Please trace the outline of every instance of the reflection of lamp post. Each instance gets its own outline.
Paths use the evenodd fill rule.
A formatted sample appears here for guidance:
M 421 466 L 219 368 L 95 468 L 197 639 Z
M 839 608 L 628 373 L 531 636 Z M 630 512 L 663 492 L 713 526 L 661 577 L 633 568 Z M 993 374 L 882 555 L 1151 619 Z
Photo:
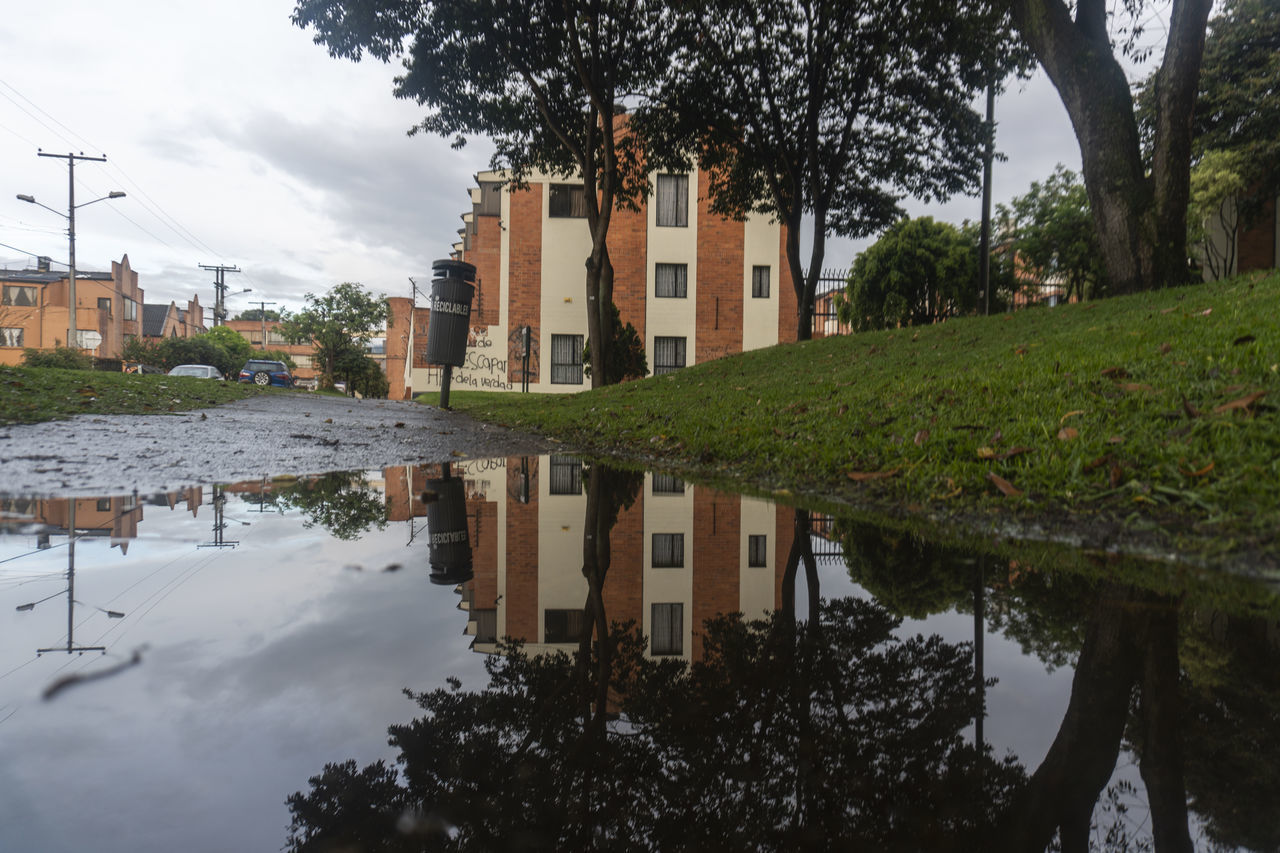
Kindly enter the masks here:
M 57 155 L 38 151 L 38 157 L 53 157 L 67 160 L 69 169 L 69 191 L 68 212 L 64 214 L 37 201 L 32 195 L 18 194 L 18 199 L 44 208 L 65 217 L 68 221 L 69 255 L 68 329 L 67 346 L 79 349 L 79 341 L 76 312 L 77 308 L 75 242 L 75 209 L 104 200 L 126 197 L 123 191 L 112 191 L 107 195 L 76 206 L 74 199 L 74 168 L 76 160 L 85 160 L 105 162 L 106 157 L 92 157 L 70 153 L 66 155 Z

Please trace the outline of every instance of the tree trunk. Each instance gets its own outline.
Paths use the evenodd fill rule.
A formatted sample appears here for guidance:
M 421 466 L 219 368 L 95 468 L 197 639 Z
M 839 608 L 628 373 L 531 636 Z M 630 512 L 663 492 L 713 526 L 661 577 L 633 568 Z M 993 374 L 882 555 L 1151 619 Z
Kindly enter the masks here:
M 1014 0 L 1012 8 L 1016 25 L 1060 93 L 1080 144 L 1084 177 L 1111 293 L 1127 293 L 1179 283 L 1186 279 L 1186 211 L 1189 194 L 1189 161 L 1191 142 L 1191 118 L 1211 0 L 1175 0 L 1164 59 L 1157 77 L 1157 112 L 1152 175 L 1146 176 L 1128 81 L 1112 50 L 1105 24 L 1105 0 L 1079 0 L 1074 22 L 1062 0 Z

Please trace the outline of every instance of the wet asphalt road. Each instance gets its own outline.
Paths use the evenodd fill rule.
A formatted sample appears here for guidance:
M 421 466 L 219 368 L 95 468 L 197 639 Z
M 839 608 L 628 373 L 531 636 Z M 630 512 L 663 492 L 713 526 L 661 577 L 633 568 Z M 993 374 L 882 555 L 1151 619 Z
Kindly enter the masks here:
M 546 453 L 560 446 L 553 442 L 477 422 L 460 414 L 405 401 L 361 400 L 299 393 L 269 394 L 213 408 L 169 415 L 85 415 L 68 420 L 29 425 L 0 426 L 0 496 L 50 497 L 162 492 L 190 485 L 227 483 L 273 476 L 314 474 L 337 470 L 366 470 L 399 464 L 456 461 L 460 459 Z

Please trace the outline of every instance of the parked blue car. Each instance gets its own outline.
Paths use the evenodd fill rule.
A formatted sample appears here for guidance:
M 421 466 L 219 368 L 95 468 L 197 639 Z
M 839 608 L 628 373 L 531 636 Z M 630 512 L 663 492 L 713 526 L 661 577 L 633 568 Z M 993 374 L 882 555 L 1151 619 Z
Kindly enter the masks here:
M 238 381 L 244 383 L 250 383 L 260 386 L 272 386 L 290 388 L 294 388 L 294 379 L 284 362 L 279 361 L 259 360 L 249 360 L 239 372 Z

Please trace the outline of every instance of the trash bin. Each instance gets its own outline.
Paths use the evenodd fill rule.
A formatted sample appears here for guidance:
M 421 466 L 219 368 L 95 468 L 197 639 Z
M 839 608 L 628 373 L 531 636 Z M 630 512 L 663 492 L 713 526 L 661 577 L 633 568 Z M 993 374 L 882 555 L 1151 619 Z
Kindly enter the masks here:
M 427 363 L 449 366 L 460 366 L 464 365 L 466 348 L 470 327 L 471 306 L 475 291 L 476 267 L 468 262 L 445 259 L 434 261 L 429 324 L 425 359 Z
M 470 544 L 464 482 L 461 478 L 446 477 L 445 479 L 428 480 L 426 490 L 435 493 L 437 498 L 426 505 L 430 574 L 432 584 L 455 585 L 473 578 L 473 558 Z

